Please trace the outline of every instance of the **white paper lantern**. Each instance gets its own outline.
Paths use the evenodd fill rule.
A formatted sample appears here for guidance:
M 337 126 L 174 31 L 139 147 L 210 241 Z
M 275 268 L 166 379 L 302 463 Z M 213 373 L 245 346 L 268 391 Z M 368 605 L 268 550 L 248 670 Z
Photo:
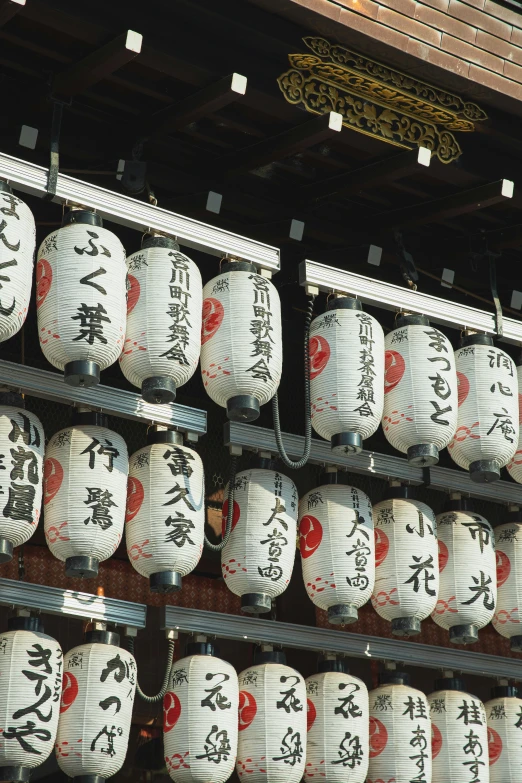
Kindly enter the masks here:
M 91 631 L 86 634 L 85 643 L 70 650 L 64 657 L 63 687 L 56 745 L 56 757 L 61 770 L 69 777 L 78 782 L 100 783 L 118 772 L 124 763 L 127 750 L 137 678 L 136 661 L 131 653 L 119 647 L 119 634 L 104 631 Z
M 307 747 L 304 780 L 311 783 L 319 778 L 326 783 L 364 783 L 368 769 L 369 755 L 369 716 L 368 693 L 366 686 L 361 680 L 344 672 L 344 665 L 340 661 L 326 660 L 319 663 L 319 673 L 306 679 L 307 701 Z
M 345 624 L 355 622 L 358 616 L 357 610 L 369 600 L 372 593 L 375 576 L 375 544 L 371 501 L 365 493 L 355 487 L 334 483 L 329 483 L 310 491 L 299 501 L 300 548 L 304 583 L 308 595 L 315 605 L 328 612 L 328 621 L 334 624 Z
M 439 452 L 451 442 L 456 429 L 458 400 L 454 351 L 448 338 L 429 323 L 425 316 L 411 315 L 398 318 L 398 327 L 385 336 L 385 371 L 383 429 L 386 438 L 395 449 L 407 454 L 409 463 L 422 466 L 437 464 L 439 457 Z
M 181 589 L 181 580 L 195 568 L 202 554 L 204 538 L 205 511 L 204 474 L 202 460 L 196 452 L 184 446 L 182 435 L 172 430 L 160 430 L 149 433 L 147 446 L 134 453 L 130 459 L 126 520 L 126 543 L 129 560 L 138 573 L 150 579 L 151 590 L 157 592 L 168 592 Z
M 457 429 L 448 450 L 454 461 L 461 467 L 469 471 L 472 480 L 480 483 L 495 481 L 500 477 L 500 469 L 509 462 L 517 450 L 519 434 L 518 383 L 514 362 L 505 352 L 493 346 L 493 338 L 482 334 L 473 334 L 464 339 L 464 346 L 455 353 L 459 387 L 459 404 Z
M 57 731 L 62 680 L 63 653 L 57 641 L 44 633 L 37 618 L 17 617 L 8 621 L 8 631 L 0 635 L 0 757 L 0 778 L 5 781 L 28 781 L 31 770 L 40 765 L 48 758 L 53 749 Z
M 378 615 L 391 622 L 392 633 L 397 636 L 411 636 L 420 633 L 422 620 L 426 619 L 436 607 L 439 588 L 437 526 L 434 513 L 426 504 L 408 497 L 408 487 L 392 487 L 388 489 L 389 498 L 373 506 L 376 542 L 375 551 L 376 563 L 374 591 L 372 597 L 372 604 Z
M 468 644 L 478 641 L 478 631 L 492 620 L 497 602 L 497 592 L 495 558 L 495 536 L 490 523 L 481 515 L 464 510 L 450 510 L 437 516 L 437 525 L 439 544 L 439 596 L 432 618 L 438 625 L 449 631 L 449 640 L 456 644 Z M 457 500 L 453 506 L 457 509 L 462 502 Z
M 105 369 L 117 360 L 123 348 L 125 335 L 126 295 L 126 275 L 125 250 L 116 235 L 104 228 L 100 217 L 90 210 L 73 210 L 65 216 L 62 228 L 49 235 L 39 247 L 37 267 L 37 310 L 40 345 L 47 360 L 55 367 L 63 371 L 65 380 L 70 385 L 87 387 L 99 383 L 100 369 Z
M 424 693 L 409 686 L 409 678 L 407 674 L 396 672 L 384 672 L 380 678 L 380 686 L 369 693 L 369 731 L 370 752 L 368 778 L 368 783 L 374 783 L 394 781 L 405 783 L 416 780 L 431 783 L 432 767 L 431 729 L 428 702 Z
M 212 645 L 198 642 L 187 645 L 188 656 L 174 663 L 171 671 L 168 690 L 164 698 L 164 714 L 163 735 L 165 760 L 170 777 L 177 783 L 225 783 L 233 772 L 237 758 L 239 690 L 236 671 L 230 664 L 214 656 Z
M 436 691 L 428 696 L 432 726 L 433 773 L 432 779 L 433 783 L 452 783 L 457 780 L 461 783 L 489 783 L 488 740 L 485 710 L 481 700 L 463 691 L 462 680 L 455 678 L 444 678 L 436 682 Z
M 496 610 L 492 619 L 492 623 L 497 632 L 504 637 L 510 639 L 511 651 L 522 652 L 522 573 L 520 565 L 522 561 L 522 515 L 520 511 L 508 512 L 509 522 L 495 527 L 496 557 L 497 597 Z
M 486 714 L 488 739 L 490 783 L 519 783 L 522 764 L 522 745 L 520 741 L 520 736 L 522 725 L 522 699 L 518 698 L 517 688 L 508 686 L 497 686 L 492 689 L 492 699 L 484 704 Z
M 223 263 L 221 274 L 203 286 L 203 299 L 201 361 L 202 378 L 206 391 L 214 402 L 227 409 L 228 418 L 234 421 L 252 421 L 259 417 L 260 406 L 271 400 L 278 388 L 282 371 L 281 307 L 278 292 L 268 279 L 257 274 L 254 265 L 246 262 Z
M 125 343 L 119 361 L 123 373 L 130 383 L 142 389 L 142 397 L 149 403 L 169 403 L 175 399 L 177 389 L 191 378 L 198 365 L 201 342 L 202 281 L 199 269 L 189 257 L 180 252 L 179 247 L 172 238 L 153 236 L 145 239 L 141 249 L 127 258 L 128 279 L 127 314 Z
M 49 548 L 54 556 L 65 562 L 67 576 L 93 577 L 97 575 L 99 562 L 108 559 L 116 550 L 122 538 L 125 517 L 128 463 L 127 447 L 122 437 L 107 427 L 106 417 L 102 414 L 80 413 L 74 417 L 75 424 L 56 433 L 51 439 L 46 449 L 44 469 L 44 529 Z
M 12 194 L 11 188 L 4 181 L 0 181 L 0 267 L 1 271 L 0 284 L 0 342 L 7 340 L 20 330 L 26 319 L 31 295 L 35 245 L 35 221 L 29 207 L 20 199 Z
M 363 447 L 363 440 L 369 437 L 377 430 L 382 416 L 384 396 L 384 336 L 382 328 L 375 318 L 363 311 L 359 300 L 344 296 L 329 300 L 327 312 L 313 320 L 311 325 L 309 347 L 310 355 L 311 403 L 312 426 L 320 436 L 331 441 L 333 452 L 343 454 L 360 452 Z
M 518 483 L 522 483 L 522 427 L 520 427 L 522 415 L 522 366 L 520 363 L 516 368 L 518 387 L 519 391 L 518 398 L 518 405 L 519 437 L 516 452 L 506 466 L 509 473 L 514 480 Z
M 43 477 L 44 434 L 41 422 L 34 414 L 24 409 L 24 403 L 21 395 L 3 392 L 0 396 L 0 465 L 3 469 L 0 473 L 0 488 L 2 499 L 0 503 L 0 563 L 8 562 L 12 557 L 14 548 L 28 541 L 35 531 L 40 518 L 42 497 Z
M 256 655 L 255 664 L 239 674 L 239 732 L 236 770 L 240 780 L 246 779 L 252 783 L 299 783 L 304 773 L 305 768 L 307 737 L 307 707 L 305 683 L 303 677 L 295 670 L 285 665 L 284 652 L 267 652 Z

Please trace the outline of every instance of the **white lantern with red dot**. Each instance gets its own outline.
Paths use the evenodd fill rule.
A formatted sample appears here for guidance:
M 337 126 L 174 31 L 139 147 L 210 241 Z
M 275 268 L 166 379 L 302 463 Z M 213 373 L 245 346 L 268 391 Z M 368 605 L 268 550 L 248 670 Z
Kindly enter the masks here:
M 278 389 L 282 371 L 281 307 L 278 292 L 268 278 L 257 274 L 254 264 L 242 261 L 222 264 L 220 274 L 205 285 L 203 291 L 202 337 L 201 344 L 201 370 L 205 389 L 213 401 L 227 409 L 227 417 L 234 421 L 252 421 L 258 418 L 261 406 L 270 400 Z
M 516 370 L 519 393 L 518 395 L 519 431 L 519 437 L 516 452 L 506 466 L 511 477 L 518 483 L 522 483 L 522 429 L 521 425 L 522 411 L 522 364 L 517 364 Z
M 236 769 L 239 779 L 259 783 L 299 783 L 304 773 L 307 747 L 307 706 L 305 682 L 298 672 L 287 666 L 284 652 L 266 651 L 256 653 L 254 665 L 239 674 L 239 724 L 238 751 Z
M 237 756 L 239 689 L 236 671 L 230 664 L 214 656 L 214 647 L 205 641 L 197 641 L 187 645 L 187 656 L 175 662 L 170 672 L 168 689 L 164 697 L 163 739 L 166 765 L 170 776 L 175 783 L 225 783 L 234 771 Z
M 437 516 L 437 525 L 439 544 L 439 596 L 431 618 L 440 626 L 449 631 L 449 640 L 456 644 L 469 644 L 478 641 L 478 630 L 487 625 L 494 616 L 497 600 L 496 563 L 495 558 L 495 536 L 491 525 L 483 516 L 467 510 L 466 501 L 456 498 L 447 504 L 445 512 Z
M 296 486 L 289 478 L 275 470 L 255 468 L 236 473 L 234 488 L 234 503 L 231 533 L 221 555 L 222 574 L 228 588 L 235 594 L 240 596 L 243 612 L 257 614 L 270 611 L 273 599 L 282 594 L 287 587 L 292 574 L 296 549 L 298 498 Z M 228 518 L 228 499 L 223 506 L 223 520 Z M 224 498 L 228 497 L 228 484 L 224 492 Z
M 522 725 L 522 700 L 518 696 L 518 689 L 503 682 L 507 684 L 497 686 L 492 689 L 492 699 L 484 704 L 486 713 L 489 754 L 489 767 L 490 783 L 519 783 L 522 764 L 522 746 L 520 740 L 520 736 Z
M 49 548 L 54 556 L 65 562 L 66 575 L 92 578 L 97 575 L 99 562 L 112 556 L 120 543 L 124 527 L 127 487 L 128 465 L 127 447 L 122 437 L 107 427 L 107 418 L 103 414 L 81 411 L 73 415 L 73 425 L 58 432 L 50 440 L 46 448 L 44 468 L 44 530 Z
M 464 338 L 461 348 L 455 354 L 459 385 L 459 402 L 457 427 L 453 440 L 448 449 L 453 460 L 461 467 L 468 471 L 472 480 L 480 483 L 496 481 L 500 476 L 500 468 L 506 465 L 514 456 L 518 446 L 519 430 L 518 384 L 514 362 L 506 353 L 493 345 L 493 338 L 483 334 L 472 334 Z
M 454 781 L 484 783 L 489 783 L 488 744 L 488 733 L 484 706 L 478 698 L 464 691 L 463 680 L 453 677 L 449 671 L 446 676 L 435 682 L 436 691 L 428 695 L 432 728 L 433 772 L 432 783 L 450 783 Z
M 319 778 L 326 783 L 364 783 L 368 771 L 369 755 L 369 715 L 368 692 L 362 680 L 347 673 L 343 662 L 329 656 L 318 665 L 318 674 L 308 677 L 306 681 L 307 699 L 307 747 L 304 780 L 311 783 Z
M 327 312 L 313 320 L 311 325 L 309 346 L 310 360 L 311 404 L 312 425 L 320 436 L 330 441 L 333 452 L 343 454 L 360 452 L 363 447 L 363 440 L 369 437 L 377 430 L 382 416 L 384 396 L 383 384 L 384 376 L 384 336 L 382 328 L 375 318 L 363 311 L 360 300 L 345 296 L 340 296 L 329 300 Z
M 513 508 L 507 514 L 508 522 L 495 527 L 497 590 L 497 599 L 496 610 L 492 620 L 493 626 L 500 635 L 510 640 L 511 651 L 522 652 L 522 632 L 521 628 L 522 614 L 522 575 L 520 567 L 522 560 L 522 514 L 518 507 Z
M 149 236 L 144 241 L 140 250 L 127 258 L 128 275 L 127 316 L 125 341 L 120 359 L 120 366 L 125 377 L 135 386 L 141 388 L 143 397 L 147 402 L 164 404 L 174 401 L 177 389 L 191 378 L 198 365 L 201 342 L 202 282 L 199 269 L 189 257 L 180 252 L 179 247 L 173 239 L 162 236 Z
M 420 633 L 422 620 L 426 619 L 434 609 L 437 601 L 439 585 L 437 527 L 434 513 L 425 503 L 412 499 L 409 487 L 391 486 L 386 492 L 387 498 L 373 506 L 376 543 L 375 554 L 376 558 L 375 581 L 372 604 L 376 612 L 391 623 L 391 632 L 397 636 L 412 636 Z
M 384 407 L 382 423 L 384 434 L 392 446 L 399 451 L 406 454 L 410 463 L 421 467 L 436 464 L 439 458 L 439 452 L 450 443 L 455 432 L 457 420 L 457 380 L 454 353 L 450 342 L 444 334 L 430 324 L 428 319 L 421 315 L 405 315 L 397 318 L 397 328 L 385 336 L 385 366 Z
M 130 456 L 125 533 L 128 558 L 137 572 L 150 580 L 150 589 L 155 592 L 171 592 L 181 589 L 182 577 L 190 573 L 199 562 L 203 550 L 205 515 L 203 464 L 198 454 L 184 445 L 181 433 L 159 427 L 148 433 L 148 445 Z
M 55 367 L 63 371 L 65 381 L 72 386 L 88 387 L 99 383 L 100 372 L 115 362 L 120 355 L 124 344 L 126 315 L 126 275 L 125 250 L 116 235 L 103 227 L 101 217 L 91 210 L 73 209 L 65 217 L 61 228 L 49 235 L 40 246 L 37 258 L 37 313 L 40 345 L 47 360 Z
M 56 640 L 45 634 L 39 620 L 31 617 L 13 617 L 8 622 L 8 631 L 0 634 L 0 727 L 0 778 L 4 781 L 13 781 L 17 783 L 28 783 L 32 770 L 45 762 L 53 750 L 57 732 L 59 713 L 59 703 L 62 686 L 63 656 L 60 646 Z
M 94 630 L 86 633 L 85 643 L 70 650 L 64 657 L 63 687 L 56 745 L 56 757 L 60 769 L 76 783 L 102 783 L 121 769 L 125 760 L 128 745 L 137 677 L 136 663 L 132 654 L 119 646 L 119 634 L 107 631 Z
M 432 768 L 431 727 L 428 702 L 424 693 L 409 686 L 409 675 L 399 672 L 391 671 L 380 674 L 379 687 L 369 692 L 369 742 L 370 746 L 369 759 L 368 781 L 397 781 L 402 783 L 416 780 L 431 782 Z
M 306 493 L 299 503 L 300 550 L 304 583 L 308 595 L 315 605 L 328 612 L 329 623 L 344 624 L 355 622 L 358 617 L 358 609 L 369 600 L 373 590 L 375 575 L 375 543 L 371 502 L 367 495 L 357 488 L 339 483 L 328 483 Z M 338 475 L 331 472 L 330 476 L 339 481 Z

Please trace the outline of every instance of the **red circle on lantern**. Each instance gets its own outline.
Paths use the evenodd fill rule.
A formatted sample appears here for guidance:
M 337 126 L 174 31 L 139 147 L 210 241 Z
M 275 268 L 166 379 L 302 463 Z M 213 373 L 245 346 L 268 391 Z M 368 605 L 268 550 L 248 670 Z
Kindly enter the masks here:
M 458 407 L 460 407 L 465 401 L 469 393 L 470 387 L 469 379 L 462 372 L 457 372 L 458 394 Z
M 375 546 L 375 565 L 380 566 L 386 558 L 389 550 L 389 539 L 385 532 L 379 528 L 374 528 Z
M 139 479 L 135 477 L 129 477 L 127 488 L 127 499 L 125 521 L 126 523 L 132 521 L 138 513 L 141 507 L 144 497 L 144 489 L 143 485 Z
M 315 721 L 317 714 L 316 708 L 312 700 L 308 698 L 307 701 L 307 732 L 310 730 Z
M 127 277 L 127 316 L 131 313 L 135 307 L 139 299 L 140 295 L 140 284 L 138 280 L 134 275 L 128 274 Z
M 222 507 L 222 537 L 226 536 L 225 535 L 226 526 L 228 514 L 228 498 L 224 503 Z M 232 528 L 233 531 L 240 517 L 240 508 L 238 503 L 234 499 L 233 503 Z
M 61 699 L 60 706 L 60 713 L 64 713 L 74 702 L 78 694 L 78 682 L 74 674 L 68 671 L 63 674 Z
M 449 557 L 449 553 L 448 548 L 444 542 L 439 539 L 438 542 L 438 553 L 439 573 L 442 573 L 447 564 Z
M 47 260 L 42 258 L 38 260 L 36 268 L 36 280 L 37 284 L 36 299 L 37 310 L 42 305 L 51 287 L 53 274 L 52 273 L 52 268 L 50 264 Z
M 300 539 L 300 550 L 302 558 L 308 558 L 317 550 L 321 543 L 323 534 L 323 529 L 321 524 L 318 519 L 310 515 L 304 515 L 301 520 L 299 525 Z
M 165 733 L 169 732 L 176 724 L 181 714 L 181 704 L 177 694 L 169 690 L 164 696 L 163 707 L 163 727 Z
M 203 300 L 202 313 L 202 329 L 201 340 L 202 344 L 206 343 L 209 339 L 213 337 L 221 325 L 224 317 L 224 308 L 221 302 L 217 299 L 210 297 Z
M 48 457 L 44 462 L 44 468 L 43 472 L 44 482 L 44 505 L 48 504 L 56 495 L 59 490 L 63 480 L 63 469 L 60 463 L 56 458 Z
M 505 553 L 497 549 L 496 554 L 496 561 L 497 583 L 497 587 L 501 587 L 507 580 L 509 576 L 511 570 L 511 566 L 510 561 L 506 553 Z
M 385 368 L 384 391 L 385 394 L 395 389 L 403 377 L 405 370 L 405 361 L 402 355 L 398 351 L 387 350 L 385 353 Z
M 239 722 L 239 731 L 245 730 L 252 724 L 257 712 L 257 706 L 256 701 L 253 695 L 246 691 L 239 691 L 239 708 L 238 712 Z
M 387 730 L 383 723 L 376 718 L 370 716 L 369 723 L 369 729 L 370 735 L 369 739 L 370 743 L 370 758 L 374 758 L 382 753 L 386 746 L 388 738 Z
M 443 738 L 441 733 L 438 727 L 432 722 L 432 758 L 435 759 L 439 754 L 443 744 Z
M 327 364 L 331 353 L 328 341 L 323 336 L 312 336 L 309 341 L 310 371 L 310 378 L 313 379 L 319 375 L 323 371 Z
M 489 761 L 490 766 L 497 762 L 502 752 L 502 741 L 500 736 L 495 730 L 488 726 L 488 739 Z

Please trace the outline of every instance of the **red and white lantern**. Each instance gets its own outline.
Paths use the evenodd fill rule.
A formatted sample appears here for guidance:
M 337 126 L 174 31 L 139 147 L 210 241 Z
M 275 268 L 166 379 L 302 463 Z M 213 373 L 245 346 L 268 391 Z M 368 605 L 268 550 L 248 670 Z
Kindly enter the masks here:
M 272 651 L 257 653 L 254 665 L 239 674 L 239 732 L 236 770 L 240 780 L 247 780 L 253 783 L 298 783 L 304 775 L 307 745 L 307 707 L 305 683 L 303 677 L 295 670 L 285 665 L 285 653 Z
M 241 471 L 235 476 L 234 493 L 234 503 L 231 533 L 221 555 L 222 574 L 228 588 L 235 594 L 241 596 L 242 611 L 257 614 L 271 611 L 272 599 L 282 594 L 287 587 L 292 574 L 296 549 L 298 497 L 295 484 L 288 478 L 277 471 L 259 468 Z M 223 506 L 223 529 L 226 523 L 228 512 L 228 499 Z M 224 492 L 224 497 L 228 497 L 228 484 Z
M 518 564 L 522 561 L 522 513 L 518 509 L 509 511 L 507 516 L 510 521 L 495 528 L 497 593 L 496 611 L 492 619 L 493 626 L 500 635 L 510 640 L 511 650 L 517 652 L 522 652 L 522 575 Z
M 313 783 L 319 778 L 326 783 L 364 783 L 368 771 L 369 755 L 369 715 L 368 692 L 362 680 L 346 673 L 343 662 L 328 658 L 319 663 L 319 673 L 306 679 L 307 701 L 307 747 L 304 780 L 308 783 Z
M 257 274 L 254 264 L 244 262 L 231 262 L 222 265 L 220 274 L 205 285 L 203 291 L 203 302 L 201 352 L 201 371 L 205 389 L 213 401 L 227 409 L 227 417 L 234 421 L 252 421 L 258 418 L 261 406 L 270 400 L 278 389 L 282 371 L 281 307 L 278 292 L 268 278 Z
M 519 393 L 518 395 L 519 431 L 519 437 L 516 452 L 506 466 L 511 477 L 518 483 L 522 483 L 522 428 L 520 427 L 522 414 L 522 364 L 518 364 L 516 369 Z
M 230 664 L 213 656 L 213 646 L 204 642 L 196 642 L 187 645 L 187 656 L 174 663 L 170 674 L 168 690 L 164 698 L 163 740 L 166 765 L 170 776 L 175 783 L 225 783 L 233 772 L 237 757 L 239 691 L 236 671 Z
M 518 382 L 514 362 L 505 352 L 494 346 L 492 338 L 483 334 L 472 334 L 464 339 L 463 346 L 455 353 L 459 387 L 458 425 L 453 440 L 449 447 L 450 455 L 459 466 L 469 471 L 472 480 L 478 482 L 491 482 L 500 478 L 500 468 L 508 464 L 514 456 L 518 446 L 519 431 Z
M 189 257 L 180 252 L 179 247 L 173 239 L 161 236 L 151 236 L 144 240 L 141 250 L 128 257 L 127 262 L 128 275 L 127 312 L 125 343 L 119 360 L 122 371 L 129 382 L 141 389 L 143 398 L 148 402 L 165 404 L 174 401 L 176 390 L 191 378 L 198 365 L 201 342 L 202 282 L 199 269 Z
M 26 319 L 31 296 L 35 245 L 35 221 L 29 207 L 19 198 L 13 194 L 9 185 L 0 179 L 0 267 L 2 271 L 2 287 L 0 301 L 0 342 L 7 340 L 20 330 Z
M 97 413 L 81 412 L 73 416 L 74 425 L 60 431 L 53 436 L 46 448 L 44 468 L 44 530 L 49 548 L 54 556 L 65 562 L 66 576 L 93 577 L 97 576 L 99 563 L 112 556 L 120 543 L 124 528 L 128 467 L 127 447 L 122 437 L 107 427 L 106 416 Z
M 357 610 L 369 600 L 373 589 L 375 574 L 375 544 L 371 501 L 365 493 L 354 487 L 330 482 L 310 491 L 299 501 L 300 550 L 304 583 L 308 595 L 315 605 L 328 612 L 328 621 L 334 624 L 345 624 L 355 622 L 359 616 Z
M 169 592 L 181 589 L 182 577 L 190 573 L 199 562 L 203 549 L 205 516 L 204 474 L 202 460 L 197 453 L 183 445 L 183 437 L 179 432 L 158 428 L 148 434 L 148 445 L 133 454 L 130 459 L 125 531 L 127 551 L 131 563 L 137 572 L 150 580 L 150 589 L 155 592 Z
M 75 209 L 66 214 L 62 227 L 48 236 L 39 247 L 37 266 L 37 313 L 40 345 L 47 360 L 55 367 L 64 372 L 65 381 L 70 385 L 86 387 L 98 384 L 101 371 L 115 362 L 122 351 L 125 337 L 126 281 L 125 250 L 116 235 L 103 227 L 101 218 L 93 210 Z
M 394 781 L 403 782 L 416 780 L 432 781 L 432 764 L 431 727 L 428 702 L 424 693 L 409 686 L 409 678 L 407 674 L 393 671 L 381 674 L 379 687 L 369 692 L 369 743 L 370 747 L 368 776 L 367 783 L 376 783 Z
M 518 696 L 518 689 L 507 685 L 495 686 L 492 690 L 492 699 L 484 704 L 487 722 L 489 758 L 489 777 L 490 783 L 518 783 L 520 778 L 520 771 L 522 764 L 522 746 L 520 742 L 520 736 L 522 724 L 522 700 Z
M 397 319 L 397 328 L 385 336 L 385 366 L 384 407 L 382 423 L 384 434 L 392 446 L 399 451 L 406 454 L 411 464 L 425 466 L 436 464 L 439 458 L 439 452 L 450 443 L 455 432 L 457 421 L 457 381 L 454 352 L 450 342 L 444 334 L 430 324 L 428 319 L 421 315 L 405 315 Z
M 334 452 L 342 454 L 360 452 L 363 447 L 363 440 L 369 437 L 377 430 L 382 416 L 384 396 L 384 336 L 382 328 L 375 318 L 363 311 L 360 300 L 345 296 L 329 299 L 327 312 L 313 320 L 310 329 L 309 351 L 310 355 L 311 411 L 313 429 L 322 437 L 330 441 Z
M 375 554 L 376 558 L 375 585 L 372 600 L 373 607 L 380 616 L 391 622 L 391 632 L 397 636 L 411 636 L 420 633 L 422 620 L 426 619 L 436 607 L 439 586 L 437 527 L 434 513 L 426 504 L 410 498 L 408 487 L 393 486 L 388 489 L 389 498 L 373 506 L 373 516 L 375 527 Z

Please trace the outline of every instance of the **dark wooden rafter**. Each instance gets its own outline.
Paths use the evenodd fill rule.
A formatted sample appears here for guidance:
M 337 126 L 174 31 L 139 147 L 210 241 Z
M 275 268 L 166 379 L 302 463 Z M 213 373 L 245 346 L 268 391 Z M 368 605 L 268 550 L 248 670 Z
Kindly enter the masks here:
M 0 28 L 5 24 L 14 16 L 25 6 L 26 0 L 0 0 Z

